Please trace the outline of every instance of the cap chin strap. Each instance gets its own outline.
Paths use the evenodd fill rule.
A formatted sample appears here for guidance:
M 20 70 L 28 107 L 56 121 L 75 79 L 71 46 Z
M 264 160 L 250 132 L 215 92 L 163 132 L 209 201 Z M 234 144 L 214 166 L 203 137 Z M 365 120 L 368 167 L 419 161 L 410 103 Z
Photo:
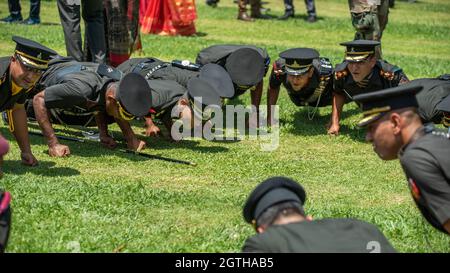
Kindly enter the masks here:
M 118 107 L 118 111 L 120 116 L 123 120 L 128 121 L 132 120 L 136 117 L 135 116 L 126 111 L 124 107 L 122 106 L 120 102 L 116 100 L 117 105 Z

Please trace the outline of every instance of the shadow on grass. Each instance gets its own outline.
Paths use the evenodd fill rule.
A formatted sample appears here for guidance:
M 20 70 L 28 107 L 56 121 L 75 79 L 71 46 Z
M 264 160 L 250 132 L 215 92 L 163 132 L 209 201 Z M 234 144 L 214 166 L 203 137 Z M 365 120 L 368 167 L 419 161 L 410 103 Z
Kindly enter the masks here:
M 77 170 L 72 168 L 66 167 L 55 167 L 56 163 L 50 161 L 46 161 L 40 160 L 38 165 L 34 167 L 31 167 L 20 164 L 22 163 L 18 160 L 5 160 L 3 164 L 2 168 L 5 174 L 14 174 L 21 175 L 29 173 L 50 177 L 54 177 L 61 176 L 65 177 L 68 176 L 75 176 L 81 173 Z
M 103 147 L 99 142 L 87 140 L 84 137 L 81 132 L 84 131 L 90 131 L 97 132 L 96 128 L 67 127 L 69 128 L 59 127 L 54 129 L 56 134 L 71 137 L 77 139 L 83 140 L 86 142 L 79 142 L 61 139 L 60 138 L 59 142 L 70 147 L 72 154 L 79 156 L 92 156 L 107 155 L 114 151 Z M 178 142 L 171 141 L 167 138 L 168 132 L 161 128 L 166 137 L 148 137 L 138 134 L 144 132 L 144 127 L 135 131 L 140 139 L 144 140 L 148 144 L 144 152 L 151 153 L 155 150 L 180 149 L 178 148 L 189 149 L 197 152 L 206 153 L 214 153 L 227 152 L 229 149 L 225 147 L 220 147 L 216 146 L 212 147 L 206 146 L 200 146 L 200 141 L 188 140 L 182 140 Z M 126 149 L 126 144 L 121 131 L 117 130 L 108 130 L 114 137 L 114 138 L 118 143 L 118 148 Z M 32 124 L 28 126 L 38 132 L 39 128 L 36 124 Z M 77 150 L 81 148 L 86 147 L 86 153 L 78 153 Z M 97 146 L 100 149 L 92 149 Z
M 280 119 L 280 123 L 282 128 L 287 127 L 286 132 L 296 135 L 311 136 L 327 134 L 327 125 L 330 120 L 331 115 L 322 115 L 316 114 L 312 120 L 309 120 L 308 115 L 308 109 L 305 107 L 299 107 L 298 111 L 294 112 L 294 122 L 293 126 L 284 126 L 282 125 L 286 122 L 282 119 Z M 365 141 L 364 136 L 365 132 L 356 128 L 352 128 L 345 124 L 341 124 L 339 134 L 348 136 L 352 139 L 357 141 L 364 142 Z M 345 119 L 349 117 L 360 113 L 360 109 L 349 109 L 342 112 L 341 120 Z

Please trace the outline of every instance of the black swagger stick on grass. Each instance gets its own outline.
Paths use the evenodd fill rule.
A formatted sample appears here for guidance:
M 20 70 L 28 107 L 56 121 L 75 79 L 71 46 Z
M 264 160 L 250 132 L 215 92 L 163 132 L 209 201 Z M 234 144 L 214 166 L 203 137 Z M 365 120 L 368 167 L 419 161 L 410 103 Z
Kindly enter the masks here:
M 147 158 L 160 160 L 175 163 L 188 165 L 192 166 L 196 166 L 197 164 L 193 162 L 180 160 L 176 159 L 159 156 L 140 152 L 134 151 L 127 149 L 119 149 L 120 152 L 133 154 Z M 86 142 L 90 142 L 83 139 L 73 137 L 69 137 L 60 135 L 54 135 L 59 139 L 71 141 L 84 143 Z M 29 134 L 34 135 L 42 136 L 44 135 L 40 132 L 29 131 Z

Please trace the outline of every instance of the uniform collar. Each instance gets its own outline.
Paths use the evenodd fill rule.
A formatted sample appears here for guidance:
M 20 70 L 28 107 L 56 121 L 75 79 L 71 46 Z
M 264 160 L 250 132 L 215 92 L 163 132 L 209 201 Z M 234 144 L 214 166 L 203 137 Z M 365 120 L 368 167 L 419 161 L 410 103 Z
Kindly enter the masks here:
M 426 130 L 425 126 L 422 126 L 418 128 L 411 137 L 408 143 L 404 144 L 402 148 L 401 148 L 399 152 L 399 156 L 402 156 L 407 148 L 408 147 L 417 140 L 427 134 L 427 130 Z

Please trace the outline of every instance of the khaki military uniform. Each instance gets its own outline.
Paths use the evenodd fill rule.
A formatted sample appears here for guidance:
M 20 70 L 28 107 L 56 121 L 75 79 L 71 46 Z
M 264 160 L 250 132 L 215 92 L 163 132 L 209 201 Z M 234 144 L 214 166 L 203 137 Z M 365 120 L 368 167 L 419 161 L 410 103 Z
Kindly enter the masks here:
M 374 40 L 381 41 L 382 34 L 388 22 L 389 4 L 389 0 L 348 0 L 349 6 L 350 11 L 352 19 L 352 23 L 356 31 L 355 35 L 355 39 Z M 377 48 L 377 57 L 381 59 L 381 46 Z

